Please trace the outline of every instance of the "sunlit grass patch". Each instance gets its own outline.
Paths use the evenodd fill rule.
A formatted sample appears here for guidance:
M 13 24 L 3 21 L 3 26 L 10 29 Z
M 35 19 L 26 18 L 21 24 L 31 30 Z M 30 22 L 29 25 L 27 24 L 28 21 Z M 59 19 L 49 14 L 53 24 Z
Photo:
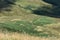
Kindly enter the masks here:
M 27 21 L 16 21 L 14 22 L 10 22 L 0 23 L 0 30 L 1 28 L 4 32 L 5 28 L 7 31 L 14 32 L 25 33 L 26 35 L 26 33 L 30 35 L 39 36 L 43 37 L 42 36 L 48 37 L 49 34 L 44 33 L 44 31 L 39 31 L 35 30 L 36 28 L 36 26 L 31 23 Z
M 33 20 L 33 24 L 39 26 L 43 26 L 49 24 L 55 23 L 57 22 L 48 17 L 40 17 L 42 18 L 35 19 Z

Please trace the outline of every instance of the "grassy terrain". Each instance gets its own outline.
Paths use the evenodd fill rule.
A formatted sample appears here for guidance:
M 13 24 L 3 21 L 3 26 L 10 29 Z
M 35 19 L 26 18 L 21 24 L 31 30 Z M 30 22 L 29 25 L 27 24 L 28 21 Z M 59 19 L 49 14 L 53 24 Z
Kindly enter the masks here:
M 52 40 L 57 40 L 58 39 L 59 40 L 59 37 L 60 37 L 60 18 L 54 18 L 54 17 L 44 16 L 44 15 L 38 15 L 33 13 L 32 10 L 36 10 L 39 6 L 41 9 L 43 6 L 47 6 L 44 8 L 44 10 L 50 10 L 52 8 L 52 5 L 51 4 L 46 3 L 40 0 L 40 1 L 39 0 L 17 0 L 17 2 L 15 2 L 16 5 L 12 5 L 12 7 L 7 8 L 3 10 L 2 12 L 0 13 L 0 40 L 33 40 L 34 39 L 34 40 L 40 40 L 41 39 L 41 40 L 51 40 L 52 39 Z M 56 37 L 56 39 L 53 39 L 54 38 Z M 16 37 L 16 36 L 18 36 Z M 45 38 L 45 37 L 47 37 Z M 48 8 L 47 7 L 48 7 Z M 47 8 L 47 9 L 46 8 Z M 48 13 L 48 12 L 47 12 Z M 16 32 L 16 33 L 15 33 Z M 5 37 L 6 37 L 6 38 Z M 50 38 L 51 37 L 51 38 Z M 26 38 L 27 38 L 27 39 Z

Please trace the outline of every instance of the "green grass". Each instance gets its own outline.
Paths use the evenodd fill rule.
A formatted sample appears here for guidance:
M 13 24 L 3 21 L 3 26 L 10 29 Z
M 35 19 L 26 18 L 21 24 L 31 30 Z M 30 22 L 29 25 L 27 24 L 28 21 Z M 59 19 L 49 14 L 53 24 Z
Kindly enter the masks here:
M 37 27 L 31 23 L 27 21 L 15 21 L 17 22 L 12 22 L 0 23 L 0 29 L 5 30 L 5 29 L 11 32 L 14 32 L 25 33 L 32 35 L 39 36 L 43 36 L 47 37 L 49 35 L 43 32 L 44 31 L 40 32 L 34 29 Z
M 26 33 L 30 35 L 34 35 L 34 36 L 48 37 L 48 36 L 51 36 L 51 34 L 48 33 L 45 33 L 45 28 L 44 25 L 48 24 L 55 23 L 55 21 L 52 20 L 44 17 L 39 19 L 41 19 L 33 20 L 32 22 L 26 21 L 24 19 L 23 21 L 8 21 L 8 22 L 0 23 L 0 29 L 2 29 L 3 31 L 6 30 L 12 32 Z M 37 27 L 40 26 L 38 30 Z M 42 27 L 42 28 L 40 28 L 40 27 Z M 42 29 L 42 32 L 41 29 Z M 40 30 L 39 29 L 40 29 Z M 38 31 L 39 30 L 39 31 Z M 53 36 L 53 35 L 52 36 Z
M 56 23 L 56 21 L 53 21 L 55 20 L 48 18 L 50 17 L 43 17 L 33 20 L 33 24 L 39 26 L 44 26 L 44 25 Z

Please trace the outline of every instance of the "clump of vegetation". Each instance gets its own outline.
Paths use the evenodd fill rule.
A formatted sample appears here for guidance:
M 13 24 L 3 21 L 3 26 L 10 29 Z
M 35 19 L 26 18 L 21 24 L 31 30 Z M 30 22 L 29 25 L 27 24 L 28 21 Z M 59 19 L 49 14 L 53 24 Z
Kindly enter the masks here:
M 32 24 L 28 22 L 22 21 L 15 21 L 17 22 L 13 22 L 1 23 L 0 26 L 2 28 L 4 28 L 10 31 L 22 31 L 22 32 L 32 29 Z M 30 27 L 30 28 L 29 29 L 29 27 Z
M 56 22 L 55 21 L 51 19 L 48 17 L 49 18 L 45 17 L 43 17 L 33 20 L 33 23 L 34 25 L 43 26 L 47 24 L 51 24 Z
M 43 36 L 47 37 L 49 35 L 43 32 L 44 31 L 40 32 L 34 29 L 37 27 L 35 26 L 31 23 L 26 21 L 15 21 L 17 22 L 12 22 L 0 23 L 0 29 L 4 30 L 7 29 L 5 30 L 13 32 L 26 33 L 32 35 L 39 36 Z

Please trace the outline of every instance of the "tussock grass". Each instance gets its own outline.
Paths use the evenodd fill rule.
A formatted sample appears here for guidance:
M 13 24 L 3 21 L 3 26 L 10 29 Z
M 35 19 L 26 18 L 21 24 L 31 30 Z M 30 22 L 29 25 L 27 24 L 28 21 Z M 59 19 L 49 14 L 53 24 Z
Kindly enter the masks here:
M 35 25 L 42 26 L 49 24 L 52 24 L 57 22 L 53 20 L 48 17 L 43 17 L 33 20 L 33 24 Z
M 29 22 L 25 21 L 17 21 L 15 22 L 10 22 L 0 23 L 0 27 L 2 30 L 6 30 L 5 29 L 9 31 L 13 32 L 26 33 L 32 35 L 39 36 L 43 36 L 47 37 L 48 35 L 49 34 L 45 34 L 42 30 L 42 32 L 40 32 L 36 30 L 35 31 L 36 26 Z
M 26 21 L 24 20 L 22 21 L 20 20 L 20 21 L 18 21 L 16 20 L 16 21 L 4 22 L 4 23 L 0 23 L 0 29 L 2 29 L 2 30 L 6 30 L 11 32 L 19 32 L 19 33 L 23 33 L 26 34 L 26 33 L 30 35 L 34 35 L 34 36 L 49 37 L 49 36 L 54 36 L 55 34 L 52 35 L 52 33 L 50 34 L 50 33 L 46 33 L 48 31 L 46 30 L 47 28 L 46 29 L 44 25 L 47 25 L 49 23 L 50 25 L 51 23 L 55 23 L 55 21 L 54 22 L 51 22 L 52 20 L 51 21 L 47 19 L 43 18 L 42 19 L 38 20 L 38 24 L 36 23 L 36 24 L 34 24 L 34 21 L 30 22 L 29 21 Z M 48 20 L 47 23 L 46 20 Z M 37 20 L 34 20 L 37 21 Z M 40 24 L 38 25 L 38 24 Z M 44 19 L 45 19 L 45 20 Z M 44 20 L 44 21 L 43 21 Z M 50 22 L 49 22 L 50 21 Z M 50 30 L 49 30 L 50 31 Z
M 32 36 L 26 34 L 22 34 L 14 32 L 13 33 L 9 33 L 3 34 L 5 33 L 0 33 L 0 40 L 59 40 L 60 38 L 56 38 L 52 37 L 47 38 L 43 37 L 44 38 Z

